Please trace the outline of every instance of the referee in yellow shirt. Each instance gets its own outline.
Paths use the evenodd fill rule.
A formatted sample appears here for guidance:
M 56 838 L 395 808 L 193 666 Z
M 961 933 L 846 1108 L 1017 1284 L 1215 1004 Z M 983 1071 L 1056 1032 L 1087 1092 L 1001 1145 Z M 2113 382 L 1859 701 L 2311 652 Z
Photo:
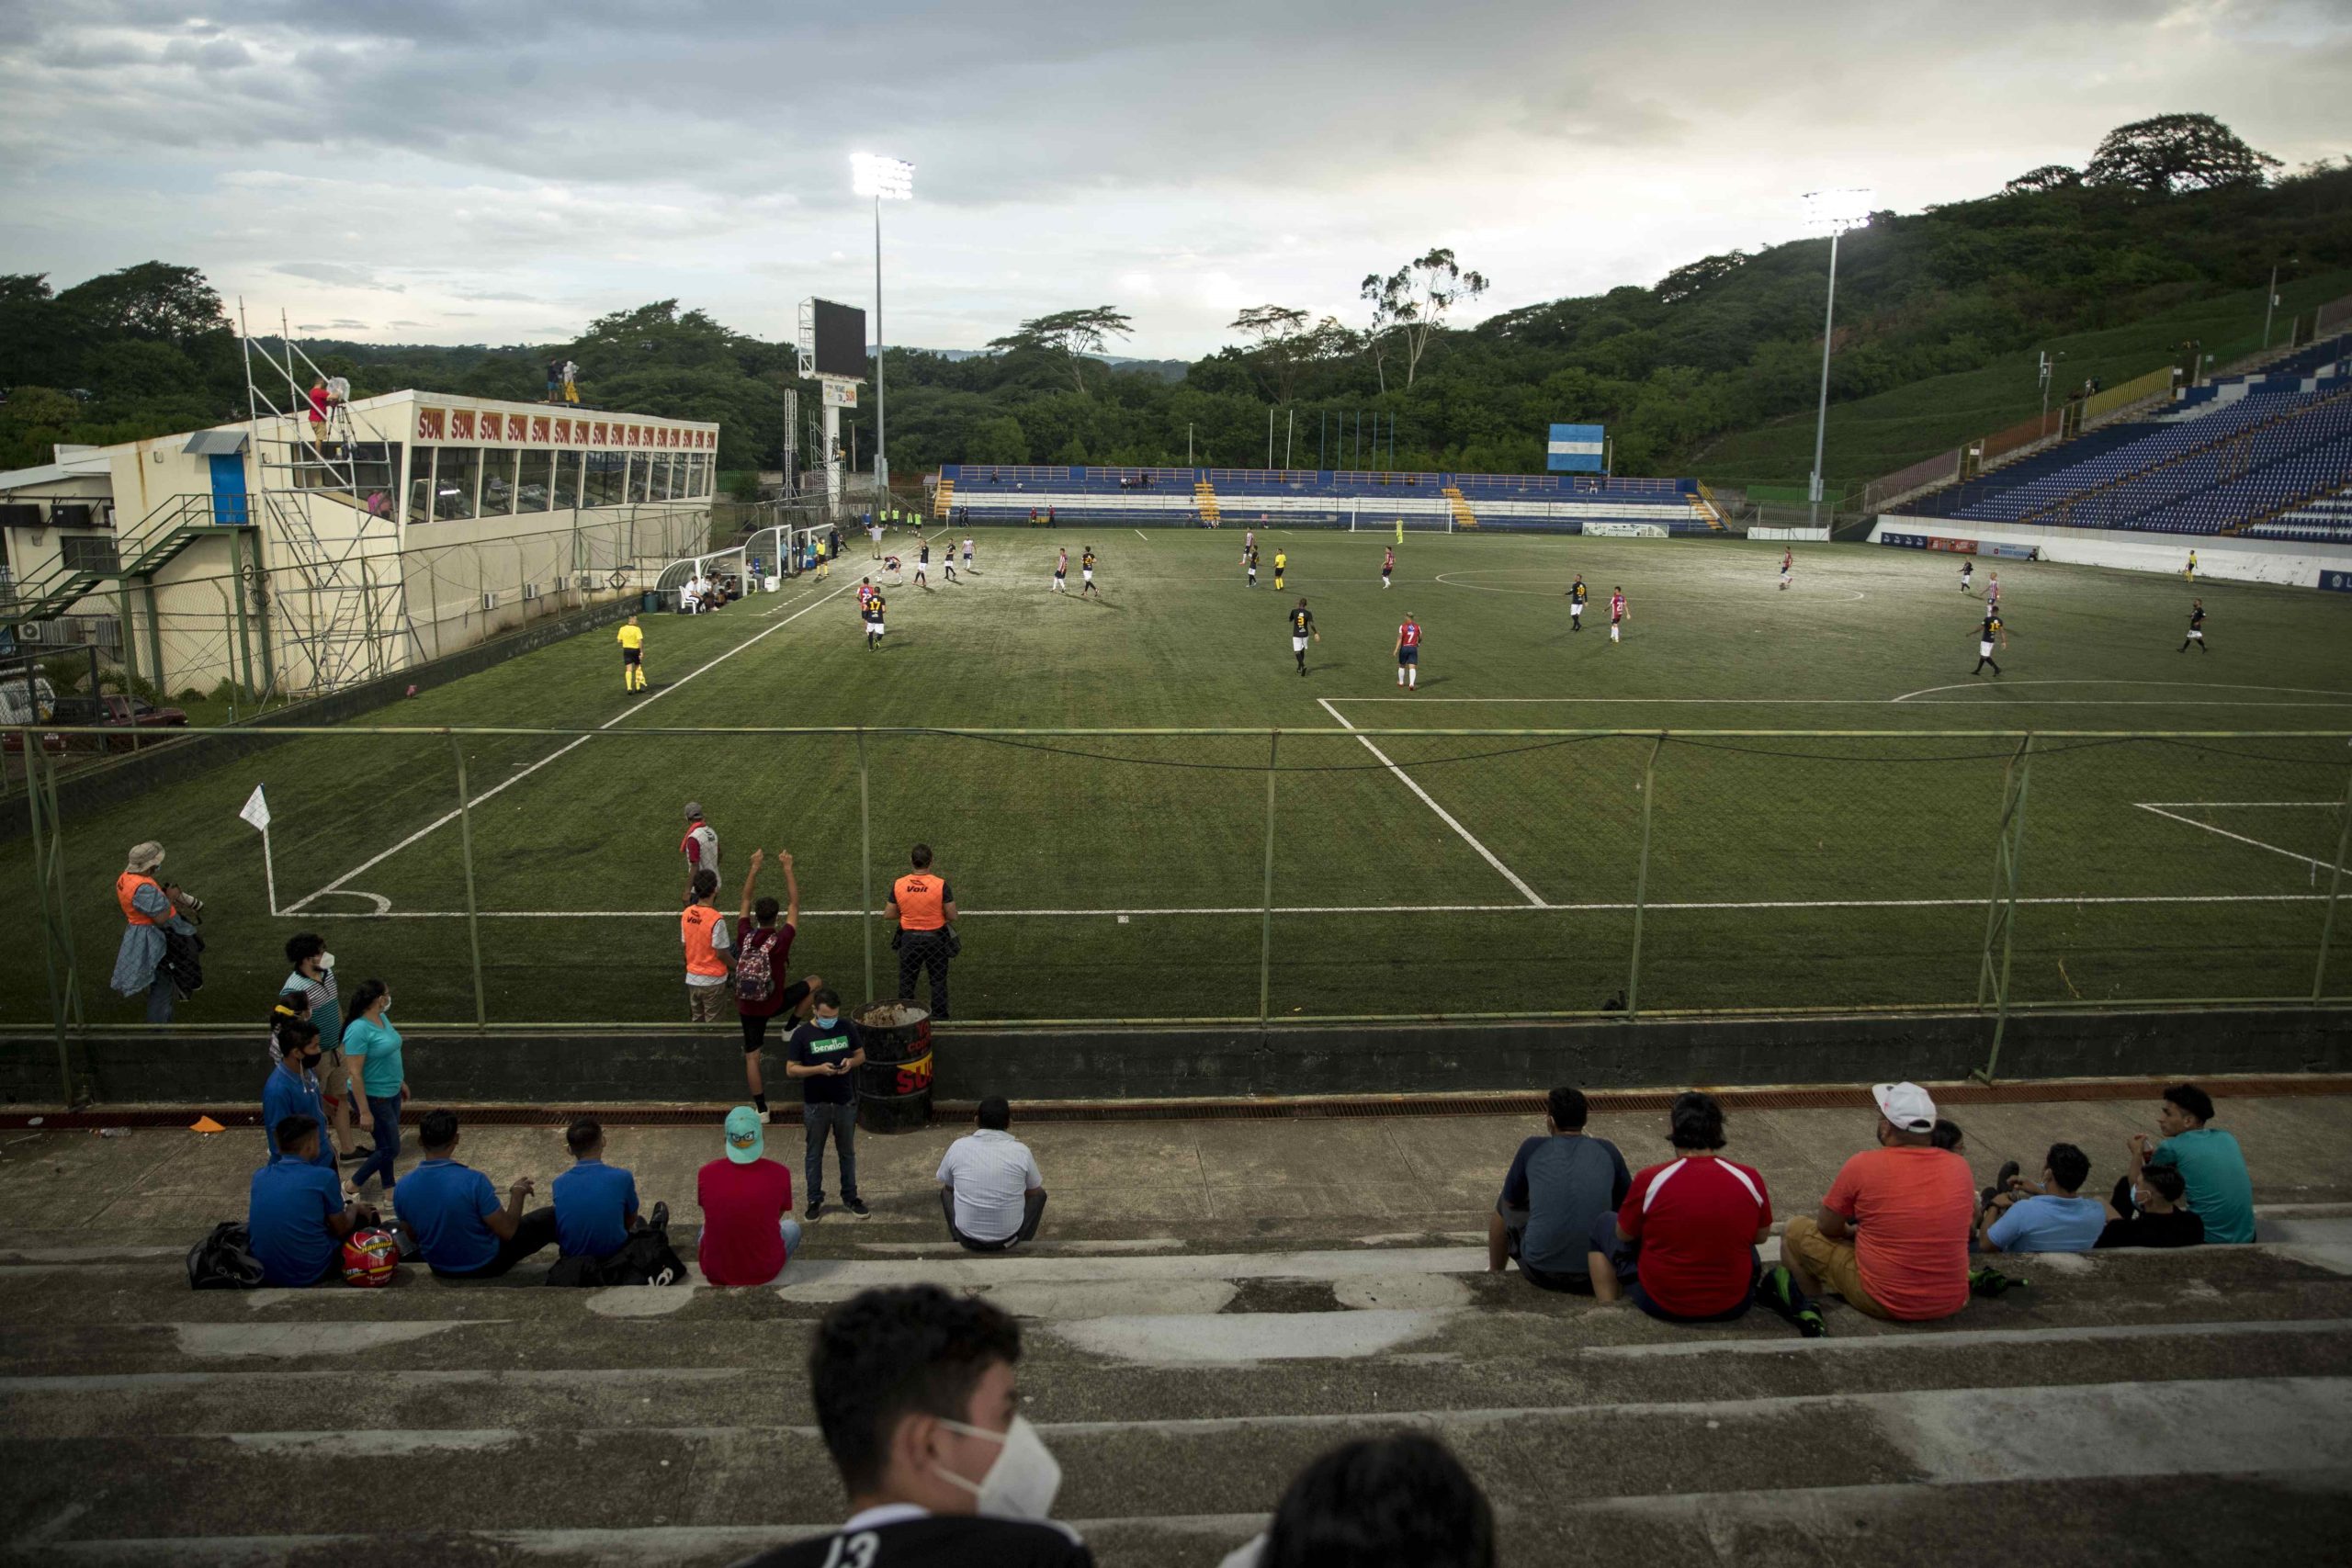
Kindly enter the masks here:
M 617 640 L 622 650 L 625 693 L 645 690 L 647 685 L 642 660 L 644 633 L 636 615 L 631 615 L 618 630 Z

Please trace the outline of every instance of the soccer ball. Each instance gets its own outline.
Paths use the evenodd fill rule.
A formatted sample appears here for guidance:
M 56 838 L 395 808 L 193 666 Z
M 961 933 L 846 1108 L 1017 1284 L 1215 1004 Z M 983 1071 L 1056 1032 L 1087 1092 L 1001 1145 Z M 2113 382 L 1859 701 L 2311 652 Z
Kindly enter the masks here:
M 342 1257 L 344 1276 L 347 1284 L 366 1288 L 388 1286 L 393 1279 L 400 1255 L 397 1242 L 388 1231 L 377 1227 L 356 1231 L 345 1243 Z

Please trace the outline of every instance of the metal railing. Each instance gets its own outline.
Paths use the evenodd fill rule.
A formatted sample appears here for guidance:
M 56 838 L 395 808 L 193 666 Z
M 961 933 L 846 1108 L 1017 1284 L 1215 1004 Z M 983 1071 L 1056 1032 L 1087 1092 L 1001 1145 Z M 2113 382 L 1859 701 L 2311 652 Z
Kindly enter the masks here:
M 675 928 L 684 892 L 672 818 L 691 794 L 722 836 L 722 908 L 732 914 L 752 847 L 794 851 L 803 931 L 793 958 L 859 998 L 898 992 L 885 898 L 915 841 L 930 842 L 958 904 L 965 952 L 952 971 L 958 1024 L 1352 1024 L 1974 1010 L 1987 1021 L 1994 1072 L 2007 1018 L 2025 1010 L 2352 1000 L 2333 953 L 2352 815 L 2352 776 L 2340 731 L 1375 729 L 1374 698 L 1334 699 L 1333 728 L 1032 729 L 351 727 L 206 732 L 207 750 L 122 806 L 83 814 L 28 731 L 32 847 L 0 845 L 0 881 L 42 914 L 59 986 L 42 998 L 28 964 L 0 982 L 0 1020 L 136 1027 L 137 1007 L 90 985 L 72 956 L 109 952 L 120 930 L 109 872 L 126 843 L 161 839 L 181 882 L 207 897 L 209 983 L 185 1015 L 194 1022 L 261 1017 L 293 931 L 326 931 L 349 979 L 379 975 L 400 989 L 403 1020 L 496 1027 L 676 1027 L 684 1021 Z M 278 844 L 235 819 L 234 802 L 266 783 Z M 772 868 L 758 891 L 786 895 Z

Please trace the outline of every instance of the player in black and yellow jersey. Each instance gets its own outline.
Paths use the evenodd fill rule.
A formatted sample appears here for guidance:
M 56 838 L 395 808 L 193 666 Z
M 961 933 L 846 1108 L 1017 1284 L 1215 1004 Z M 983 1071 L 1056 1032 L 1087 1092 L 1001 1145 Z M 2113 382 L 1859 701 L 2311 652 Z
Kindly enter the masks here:
M 1287 563 L 1286 552 L 1278 547 L 1273 558 L 1273 587 L 1278 590 L 1285 588 L 1284 578 Z
M 2186 651 L 2193 642 L 2202 653 L 2208 651 L 2202 628 L 2205 615 L 2200 599 L 2193 599 L 2188 631 L 2183 643 L 2178 651 Z
M 1253 543 L 1246 546 L 1243 554 L 1243 562 L 1245 566 L 1247 585 L 1253 588 L 1257 585 L 1257 579 L 1259 568 L 1259 549 Z
M 1097 558 L 1090 545 L 1083 547 L 1081 557 L 1082 585 L 1080 597 L 1091 595 L 1100 598 L 1099 591 L 1094 581 L 1094 574 Z
M 1319 633 L 1315 627 L 1313 615 L 1305 598 L 1301 597 L 1293 610 L 1286 614 L 1291 633 L 1292 644 L 1299 673 L 1302 677 L 1306 674 L 1306 655 L 1310 639 L 1319 642 Z
M 877 649 L 885 632 L 885 598 L 878 587 L 865 600 L 861 613 L 865 625 L 866 646 L 870 651 Z
M 617 637 L 623 658 L 625 692 L 636 692 L 647 688 L 642 660 L 644 634 L 636 616 L 632 615 L 619 629 Z
M 1579 572 L 1566 593 L 1570 600 L 1572 632 L 1581 632 L 1581 616 L 1589 596 L 1589 590 Z
M 1993 659 L 1996 639 L 2003 630 L 2003 624 L 1996 609 L 1988 608 L 1984 615 L 1980 633 L 1980 652 L 1977 663 L 1971 674 L 1980 674 L 1988 665 L 1996 677 L 2001 674 L 2000 667 Z

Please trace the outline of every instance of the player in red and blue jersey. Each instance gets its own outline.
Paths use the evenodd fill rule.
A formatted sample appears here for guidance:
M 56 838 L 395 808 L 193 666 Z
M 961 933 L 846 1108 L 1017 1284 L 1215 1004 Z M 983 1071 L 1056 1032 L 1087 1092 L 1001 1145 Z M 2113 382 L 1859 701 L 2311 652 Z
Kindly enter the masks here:
M 1419 651 L 1421 640 L 1422 630 L 1409 612 L 1399 628 L 1395 649 L 1398 683 L 1409 691 L 1417 689 Z

